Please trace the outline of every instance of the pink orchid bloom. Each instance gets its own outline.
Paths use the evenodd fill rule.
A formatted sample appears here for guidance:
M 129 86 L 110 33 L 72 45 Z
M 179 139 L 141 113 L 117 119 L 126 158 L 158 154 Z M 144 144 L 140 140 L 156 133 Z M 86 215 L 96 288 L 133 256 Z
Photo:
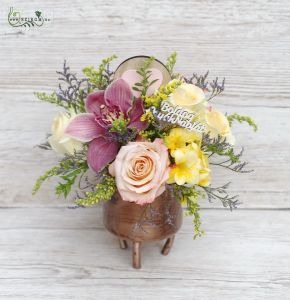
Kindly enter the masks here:
M 135 128 L 138 132 L 146 128 L 147 123 L 139 120 L 144 111 L 142 99 L 137 99 L 133 102 L 133 95 L 129 86 L 123 79 L 117 79 L 109 85 L 105 91 L 98 91 L 88 95 L 86 101 L 85 105 L 87 113 L 83 113 L 76 116 L 68 125 L 65 131 L 66 134 L 74 138 L 83 142 L 89 142 L 87 157 L 88 164 L 95 172 L 99 172 L 104 167 L 115 159 L 120 147 L 120 136 L 114 132 L 110 132 L 112 122 L 123 114 L 128 123 L 127 128 Z

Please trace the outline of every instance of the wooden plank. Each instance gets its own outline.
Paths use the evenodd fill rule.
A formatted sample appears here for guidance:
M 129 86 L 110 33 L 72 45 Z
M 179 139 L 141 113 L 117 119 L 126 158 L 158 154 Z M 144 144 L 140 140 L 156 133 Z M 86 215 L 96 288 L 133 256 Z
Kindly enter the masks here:
M 189 75 L 194 71 L 203 72 L 208 69 L 212 70 L 212 75 L 227 76 L 229 84 L 228 93 L 224 99 L 224 103 L 246 104 L 259 106 L 266 102 L 269 106 L 289 106 L 290 89 L 288 83 L 289 72 L 288 64 L 290 56 L 289 50 L 289 29 L 286 25 L 290 15 L 288 0 L 280 1 L 278 6 L 275 2 L 255 1 L 245 1 L 238 3 L 227 1 L 216 3 L 209 1 L 181 1 L 173 9 L 171 0 L 153 1 L 139 1 L 133 8 L 128 1 L 114 1 L 114 6 L 100 1 L 80 5 L 77 1 L 73 6 L 69 0 L 60 3 L 50 0 L 43 4 L 43 11 L 54 15 L 52 24 L 36 30 L 12 28 L 6 22 L 5 8 L 2 13 L 0 35 L 3 42 L 1 49 L 1 71 L 3 77 L 0 83 L 2 89 L 14 91 L 18 86 L 24 89 L 54 86 L 55 69 L 58 68 L 64 58 L 69 59 L 73 67 L 78 71 L 87 64 L 95 64 L 104 56 L 114 53 L 119 54 L 121 60 L 136 54 L 148 53 L 164 59 L 168 53 L 174 49 L 181 53 L 177 69 Z M 18 0 L 14 2 L 15 6 L 28 12 L 35 11 L 34 3 L 24 3 Z M 9 9 L 10 1 L 4 0 L 3 7 Z
M 1 266 L 0 285 L 0 295 L 5 299 L 94 299 L 98 298 L 103 299 L 164 299 L 197 299 L 287 299 L 289 292 L 290 265 L 289 210 L 269 211 L 236 211 L 232 213 L 225 211 L 202 210 L 203 225 L 207 235 L 193 242 L 190 218 L 186 218 L 182 228 L 178 234 L 172 251 L 168 257 L 164 257 L 159 254 L 162 242 L 143 244 L 143 267 L 140 271 L 132 269 L 130 263 L 131 255 L 130 250 L 124 251 L 119 248 L 116 238 L 103 229 L 100 209 L 87 209 L 71 210 L 60 208 L 33 208 L 0 209 L 0 262 Z

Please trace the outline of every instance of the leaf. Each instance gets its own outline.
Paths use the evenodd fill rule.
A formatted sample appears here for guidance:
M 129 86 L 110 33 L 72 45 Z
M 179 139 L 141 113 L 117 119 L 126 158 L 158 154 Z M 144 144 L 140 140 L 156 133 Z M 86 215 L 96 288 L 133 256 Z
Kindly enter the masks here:
M 136 87 L 133 86 L 132 89 L 135 91 L 141 92 L 143 90 L 140 90 Z
M 154 83 L 158 81 L 158 79 L 154 79 L 156 80 L 151 81 L 148 87 L 152 86 Z
M 173 69 L 176 63 L 177 57 L 177 53 L 174 51 L 167 59 L 166 66 L 169 71 L 171 75 L 171 76 L 175 77 L 172 75 L 174 75 L 173 73 Z

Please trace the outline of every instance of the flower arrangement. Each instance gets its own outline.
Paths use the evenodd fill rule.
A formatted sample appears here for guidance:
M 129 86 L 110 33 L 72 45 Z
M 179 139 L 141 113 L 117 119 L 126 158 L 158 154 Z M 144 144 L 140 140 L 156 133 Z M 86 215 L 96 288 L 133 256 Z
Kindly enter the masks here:
M 63 109 L 53 120 L 51 130 L 46 142 L 38 146 L 44 149 L 52 149 L 63 156 L 57 165 L 49 170 L 36 181 L 33 191 L 35 194 L 44 181 L 54 176 L 60 178 L 55 190 L 56 195 L 65 197 L 76 191 L 75 202 L 77 206 L 91 206 L 103 201 L 109 201 L 115 192 L 119 193 L 123 201 L 133 202 L 140 206 L 149 205 L 170 186 L 174 192 L 176 199 L 186 206 L 187 215 L 193 216 L 194 237 L 200 236 L 203 232 L 200 227 L 199 202 L 200 197 L 207 197 L 209 201 L 221 200 L 223 207 L 236 208 L 239 203 L 236 196 L 230 196 L 227 191 L 228 184 L 215 188 L 211 184 L 212 173 L 211 165 L 217 165 L 236 172 L 250 172 L 244 169 L 247 163 L 241 160 L 243 151 L 234 151 L 235 139 L 231 127 L 234 121 L 248 123 L 256 132 L 257 126 L 250 117 L 233 114 L 224 114 L 215 108 L 212 103 L 215 97 L 224 91 L 224 80 L 208 81 L 208 72 L 201 76 L 194 74 L 190 79 L 173 71 L 176 60 L 176 53 L 172 53 L 164 64 L 152 57 L 136 56 L 125 61 L 113 72 L 110 68 L 110 64 L 117 56 L 105 58 L 97 68 L 90 66 L 83 69 L 85 78 L 79 79 L 71 72 L 65 61 L 62 72 L 58 72 L 60 82 L 58 90 L 50 94 L 42 93 L 35 93 L 39 99 L 59 106 Z M 93 174 L 96 180 L 91 182 L 88 178 L 88 173 Z

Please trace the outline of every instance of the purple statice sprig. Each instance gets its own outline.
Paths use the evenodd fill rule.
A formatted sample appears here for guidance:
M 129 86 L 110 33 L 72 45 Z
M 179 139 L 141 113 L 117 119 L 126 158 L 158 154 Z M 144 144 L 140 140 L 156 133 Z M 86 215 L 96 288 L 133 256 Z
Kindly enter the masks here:
M 207 101 L 209 101 L 215 97 L 223 92 L 225 88 L 225 78 L 223 78 L 221 82 L 218 77 L 211 81 L 208 80 L 209 71 L 208 71 L 203 75 L 199 75 L 195 73 L 193 73 L 192 77 L 188 79 L 184 77 L 183 78 L 187 84 L 188 83 L 193 84 L 199 87 L 203 90 L 210 93 L 208 99 L 207 97 Z
M 77 113 L 81 112 L 85 112 L 84 101 L 90 90 L 91 86 L 87 78 L 78 79 L 75 74 L 70 72 L 70 68 L 67 64 L 66 60 L 64 60 L 63 69 L 62 71 L 57 71 L 56 73 L 61 76 L 57 79 L 64 84 L 59 83 L 58 89 L 56 92 L 57 97 L 63 102 L 67 104 L 67 108 L 71 108 Z

